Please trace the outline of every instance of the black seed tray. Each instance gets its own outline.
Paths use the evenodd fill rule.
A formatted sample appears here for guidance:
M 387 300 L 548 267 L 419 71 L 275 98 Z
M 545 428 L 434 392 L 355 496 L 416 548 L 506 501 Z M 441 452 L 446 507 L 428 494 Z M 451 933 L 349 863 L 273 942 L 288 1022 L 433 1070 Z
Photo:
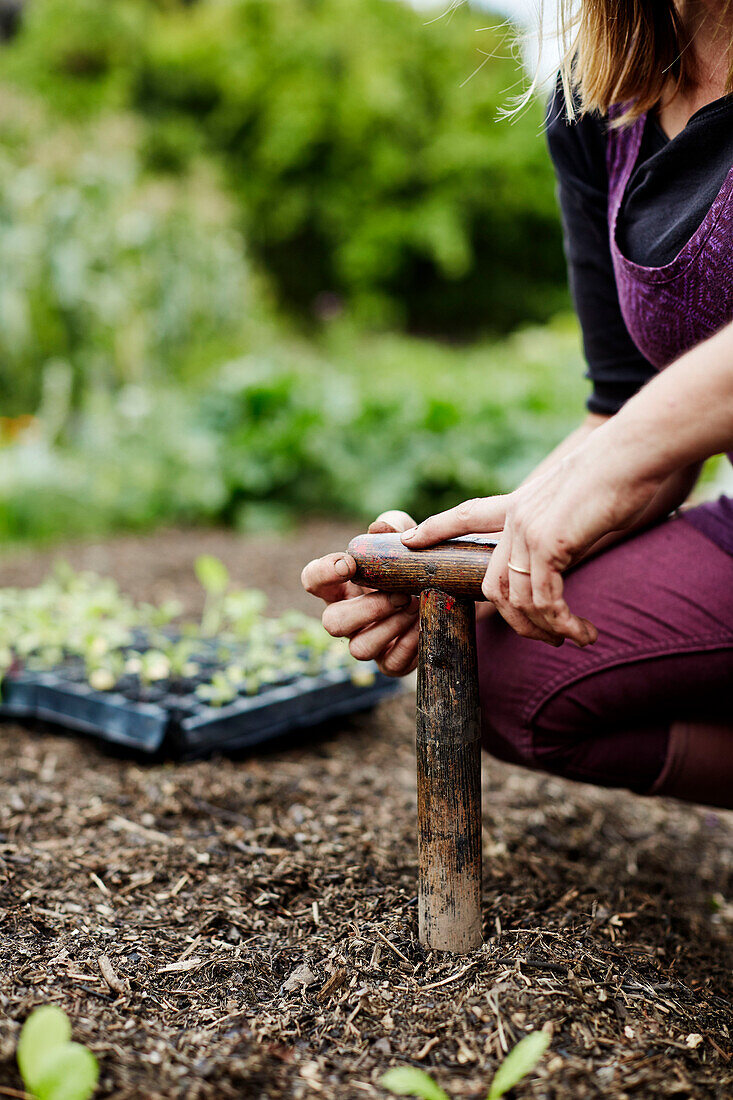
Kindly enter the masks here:
M 163 750 L 175 756 L 188 758 L 216 751 L 255 747 L 290 732 L 314 726 L 331 719 L 370 708 L 384 698 L 400 690 L 400 681 L 383 676 L 374 668 L 374 682 L 368 685 L 353 684 L 348 670 L 327 671 L 317 676 L 301 677 L 284 684 L 263 687 L 257 695 L 239 697 L 223 707 L 210 707 L 195 695 L 164 692 L 154 701 L 131 700 L 119 692 L 96 692 L 85 682 L 74 682 L 59 672 L 12 671 L 3 679 L 0 718 L 41 719 L 149 753 Z

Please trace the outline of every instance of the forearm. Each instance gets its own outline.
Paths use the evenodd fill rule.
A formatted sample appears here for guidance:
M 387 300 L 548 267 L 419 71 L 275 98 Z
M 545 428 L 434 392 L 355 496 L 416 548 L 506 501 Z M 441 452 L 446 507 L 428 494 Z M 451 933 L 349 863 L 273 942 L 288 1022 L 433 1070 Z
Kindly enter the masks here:
M 666 517 L 683 503 L 691 493 L 698 479 L 701 467 L 699 462 L 688 467 L 673 472 L 662 481 L 653 498 L 645 510 L 631 525 L 620 531 L 612 531 L 597 541 L 583 557 L 594 555 L 634 533 L 647 527 Z
M 545 473 L 558 463 L 566 456 L 587 440 L 590 435 L 598 428 L 605 424 L 609 417 L 588 413 L 579 426 L 575 429 L 550 452 L 524 480 L 523 484 Z
M 694 487 L 700 472 L 700 463 L 695 463 L 682 469 L 675 470 L 662 481 L 653 499 L 640 517 L 628 528 L 621 532 L 611 532 L 598 541 L 588 553 L 596 553 L 606 548 L 634 531 L 647 527 L 668 515 L 685 501 Z M 613 418 L 590 413 L 581 424 L 562 441 L 535 469 L 525 480 L 525 482 L 542 475 L 559 462 L 567 455 L 588 440 L 592 433 Z
M 654 378 L 588 441 L 589 460 L 597 450 L 608 461 L 610 455 L 622 486 L 629 479 L 661 486 L 671 475 L 692 467 L 713 455 L 733 449 L 733 323 L 710 339 L 692 349 Z

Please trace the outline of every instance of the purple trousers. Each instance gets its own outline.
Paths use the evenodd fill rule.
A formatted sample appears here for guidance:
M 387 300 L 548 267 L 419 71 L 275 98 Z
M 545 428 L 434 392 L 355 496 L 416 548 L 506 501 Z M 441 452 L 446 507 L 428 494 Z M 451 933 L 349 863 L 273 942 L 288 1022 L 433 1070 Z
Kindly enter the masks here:
M 498 758 L 584 782 L 629 788 L 640 794 L 661 794 L 733 809 L 733 558 L 684 518 L 669 519 L 588 560 L 568 573 L 565 588 L 571 610 L 590 619 L 599 629 L 598 643 L 581 650 L 568 641 L 559 649 L 517 636 L 498 615 L 478 622 L 477 630 L 484 747 Z

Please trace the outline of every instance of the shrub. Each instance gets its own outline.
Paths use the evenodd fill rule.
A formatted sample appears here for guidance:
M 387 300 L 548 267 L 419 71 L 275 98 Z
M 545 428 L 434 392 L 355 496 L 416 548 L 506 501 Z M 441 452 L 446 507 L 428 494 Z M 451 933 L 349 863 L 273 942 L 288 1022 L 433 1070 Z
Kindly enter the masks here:
M 6 79 L 16 80 L 39 91 L 65 113 L 82 114 L 102 106 L 122 106 L 129 97 L 132 74 L 131 61 L 143 41 L 148 5 L 146 0 L 25 0 L 17 39 L 3 51 L 3 74 Z
M 407 322 L 413 329 L 436 332 L 504 331 L 524 321 L 546 319 L 565 303 L 563 260 L 551 169 L 541 134 L 541 107 L 536 103 L 515 122 L 496 121 L 497 111 L 518 81 L 517 64 L 507 58 L 507 34 L 485 14 L 461 7 L 437 19 L 391 0 L 201 0 L 195 5 L 157 5 L 134 0 L 34 0 L 32 18 L 8 52 L 15 78 L 53 88 L 54 102 L 72 110 L 90 98 L 95 79 L 99 103 L 133 102 L 148 122 L 148 162 L 157 168 L 180 169 L 204 145 L 222 157 L 241 208 L 247 242 L 275 279 L 282 299 L 310 317 L 343 304 L 367 322 Z M 122 26 L 119 36 L 99 28 L 100 8 Z M 96 57 L 80 71 L 69 57 Z M 54 35 L 61 10 L 65 30 Z
M 582 367 L 575 329 L 559 324 L 554 328 L 529 330 L 500 343 L 479 345 L 469 350 L 453 349 L 412 338 L 393 337 L 356 341 L 349 335 L 334 339 L 323 356 L 280 346 L 265 356 L 250 356 L 228 364 L 200 404 L 199 421 L 217 437 L 227 501 L 224 518 L 237 524 L 241 508 L 246 517 L 252 502 L 296 515 L 337 513 L 368 520 L 387 507 L 402 508 L 420 517 L 469 497 L 510 490 L 582 416 Z
M 1 110 L 5 141 L 0 146 L 0 301 L 0 406 L 5 415 L 32 411 L 38 404 L 44 365 L 58 359 L 70 365 L 74 404 L 85 390 L 114 390 L 124 385 L 184 380 L 245 346 L 262 310 L 260 296 L 251 278 L 240 235 L 232 227 L 232 215 L 213 174 L 199 165 L 181 179 L 154 179 L 145 174 L 139 154 L 139 128 L 132 117 L 114 116 L 80 126 L 52 126 L 38 105 L 5 93 Z
M 344 298 L 369 320 L 405 320 L 413 327 L 431 331 L 505 330 L 529 318 L 547 318 L 562 301 L 564 274 L 551 171 L 540 134 L 541 114 L 537 104 L 514 124 L 496 121 L 497 110 L 518 78 L 515 63 L 506 60 L 505 34 L 493 27 L 476 36 L 476 27 L 487 18 L 462 8 L 435 22 L 392 0 L 235 0 L 231 3 L 203 0 L 193 9 L 160 19 L 146 46 L 137 84 L 137 104 L 158 117 L 163 135 L 172 119 L 182 116 L 198 121 L 212 147 L 224 154 L 243 207 L 247 240 L 277 281 L 285 301 L 317 311 L 327 295 Z M 477 46 L 493 57 L 467 84 L 466 80 L 480 59 Z

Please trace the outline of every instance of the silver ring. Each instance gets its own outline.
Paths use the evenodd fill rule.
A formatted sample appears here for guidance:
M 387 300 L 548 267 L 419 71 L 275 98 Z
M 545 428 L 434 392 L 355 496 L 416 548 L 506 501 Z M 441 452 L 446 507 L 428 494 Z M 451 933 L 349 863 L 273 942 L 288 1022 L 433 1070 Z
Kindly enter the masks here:
M 509 569 L 517 573 L 527 575 L 531 575 L 531 570 L 518 567 L 509 561 L 507 564 Z

